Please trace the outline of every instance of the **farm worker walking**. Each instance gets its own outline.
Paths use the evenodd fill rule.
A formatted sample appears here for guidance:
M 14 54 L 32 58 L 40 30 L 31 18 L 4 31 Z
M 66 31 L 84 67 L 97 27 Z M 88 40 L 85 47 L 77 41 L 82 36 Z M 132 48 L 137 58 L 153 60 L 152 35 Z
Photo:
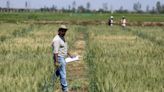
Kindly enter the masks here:
M 113 26 L 114 21 L 113 20 L 113 16 L 110 16 L 110 20 L 109 18 L 108 23 L 109 26 Z
M 122 27 L 126 27 L 126 22 L 127 24 L 126 20 L 127 19 L 123 16 L 121 20 L 121 23 Z
M 66 63 L 65 58 L 67 55 L 71 57 L 72 57 L 67 51 L 68 47 L 67 49 L 67 44 L 65 40 L 65 35 L 68 29 L 67 28 L 65 25 L 61 25 L 58 30 L 58 34 L 54 37 L 52 43 L 53 53 L 54 65 L 56 68 L 56 69 L 55 73 L 57 77 L 60 77 L 60 81 L 62 89 L 63 92 L 68 92 L 68 86 L 66 78 Z

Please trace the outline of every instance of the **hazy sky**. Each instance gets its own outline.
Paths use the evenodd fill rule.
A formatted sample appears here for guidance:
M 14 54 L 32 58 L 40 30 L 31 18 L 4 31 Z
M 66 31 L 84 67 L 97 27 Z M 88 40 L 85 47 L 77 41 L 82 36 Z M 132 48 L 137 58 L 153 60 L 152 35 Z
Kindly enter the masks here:
M 162 5 L 163 3 L 164 5 L 164 0 L 9 0 L 10 2 L 10 7 L 15 8 L 23 8 L 25 7 L 25 3 L 26 1 L 30 3 L 27 5 L 31 8 L 40 8 L 45 6 L 48 7 L 52 7 L 52 5 L 54 5 L 59 9 L 63 7 L 67 9 L 70 4 L 72 7 L 72 2 L 74 1 L 76 2 L 76 6 L 83 5 L 85 7 L 86 7 L 86 3 L 89 2 L 90 2 L 90 8 L 93 9 L 97 9 L 102 8 L 103 3 L 107 3 L 109 11 L 112 7 L 113 10 L 118 9 L 122 6 L 123 6 L 124 10 L 125 9 L 133 10 L 133 4 L 138 1 L 142 4 L 142 10 L 146 10 L 146 8 L 149 4 L 150 9 L 154 6 L 155 6 L 157 1 L 160 1 Z M 6 7 L 6 1 L 8 0 L 0 0 L 0 7 Z

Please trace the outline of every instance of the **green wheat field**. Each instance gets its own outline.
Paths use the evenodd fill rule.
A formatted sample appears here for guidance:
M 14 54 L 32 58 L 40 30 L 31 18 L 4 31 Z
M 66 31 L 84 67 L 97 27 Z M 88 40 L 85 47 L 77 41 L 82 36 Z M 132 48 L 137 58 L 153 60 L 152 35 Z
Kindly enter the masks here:
M 82 77 L 86 79 L 77 80 L 81 77 L 80 76 L 68 81 L 69 85 L 70 92 L 164 92 L 164 27 L 141 27 L 133 26 L 125 28 L 118 26 L 113 26 L 112 28 L 106 25 L 68 25 L 69 30 L 65 36 L 69 44 L 69 49 L 74 50 L 74 45 L 78 38 L 79 34 L 83 35 L 83 40 L 85 43 L 84 52 L 82 55 L 84 59 L 79 62 L 84 62 L 86 75 Z M 0 92 L 54 92 L 60 88 L 60 84 L 53 87 L 48 87 L 51 83 L 51 77 L 54 71 L 52 55 L 51 41 L 57 32 L 58 28 L 61 25 L 55 24 L 38 24 L 8 23 L 0 23 Z M 72 72 L 67 71 L 69 80 L 71 78 Z

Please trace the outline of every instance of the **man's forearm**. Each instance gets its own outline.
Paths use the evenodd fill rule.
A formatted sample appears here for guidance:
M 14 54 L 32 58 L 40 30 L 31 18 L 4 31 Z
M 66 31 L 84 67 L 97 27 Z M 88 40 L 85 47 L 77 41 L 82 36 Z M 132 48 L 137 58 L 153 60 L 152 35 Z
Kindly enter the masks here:
M 54 63 L 58 62 L 58 53 L 55 53 L 53 57 L 54 57 Z
M 68 51 L 67 55 L 70 57 L 71 57 L 71 55 Z

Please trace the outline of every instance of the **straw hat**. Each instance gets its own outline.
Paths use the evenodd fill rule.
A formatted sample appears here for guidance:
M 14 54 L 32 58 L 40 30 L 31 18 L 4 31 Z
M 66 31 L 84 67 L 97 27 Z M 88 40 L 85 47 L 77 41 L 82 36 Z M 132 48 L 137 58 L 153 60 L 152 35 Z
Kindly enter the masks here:
M 58 28 L 60 29 L 64 29 L 66 30 L 69 29 L 65 26 L 67 25 L 62 25 Z

